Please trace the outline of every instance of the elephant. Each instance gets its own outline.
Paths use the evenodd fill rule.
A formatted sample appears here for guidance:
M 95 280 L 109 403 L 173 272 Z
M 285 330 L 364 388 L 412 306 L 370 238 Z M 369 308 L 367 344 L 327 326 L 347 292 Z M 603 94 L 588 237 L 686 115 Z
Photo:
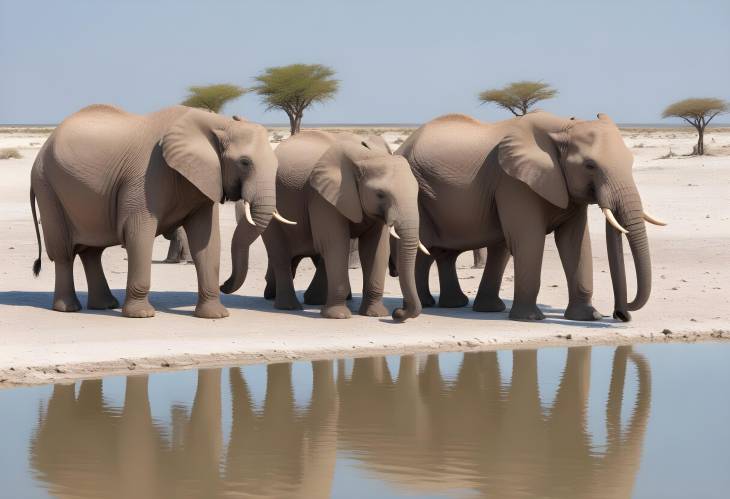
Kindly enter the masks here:
M 606 217 L 606 236 L 614 295 L 614 318 L 624 321 L 631 320 L 630 312 L 640 309 L 649 299 L 651 287 L 651 264 L 645 221 L 659 225 L 665 224 L 644 211 L 632 173 L 633 157 L 612 120 L 604 114 L 591 121 L 562 118 L 546 112 L 537 111 L 507 121 L 487 124 L 465 115 L 453 114 L 439 117 L 420 127 L 394 153 L 407 159 L 419 184 L 420 238 L 433 256 L 419 254 L 416 263 L 416 279 L 419 296 L 425 307 L 436 304 L 428 285 L 428 273 L 433 260 L 437 263 L 441 287 L 440 306 L 457 307 L 466 305 L 469 299 L 460 291 L 455 270 L 456 257 L 463 251 L 488 247 L 487 262 L 473 306 L 475 311 L 496 312 L 507 308 L 499 296 L 501 281 L 510 255 L 514 258 L 515 274 L 514 301 L 508 317 L 517 320 L 539 320 L 545 317 L 537 306 L 545 236 L 553 231 L 568 285 L 569 302 L 564 314 L 567 319 L 589 321 L 603 318 L 592 304 L 592 256 L 587 221 L 588 204 L 598 204 Z M 622 234 L 626 234 L 633 255 L 637 278 L 637 292 L 633 301 L 627 302 L 626 282 L 622 252 Z
M 389 232 L 398 235 L 400 283 L 403 294 L 403 306 L 395 309 L 392 315 L 395 320 L 400 321 L 419 316 L 421 310 L 413 273 L 416 252 L 419 246 L 418 233 L 417 183 L 406 161 L 401 156 L 393 156 L 382 138 L 375 136 L 365 138 L 349 133 L 335 134 L 323 131 L 301 132 L 282 142 L 276 150 L 279 166 L 277 173 L 277 198 L 281 203 L 280 210 L 283 215 L 297 220 L 298 225 L 278 224 L 270 226 L 262 235 L 267 251 L 271 271 L 265 296 L 273 296 L 276 309 L 295 310 L 302 308 L 293 288 L 293 275 L 300 260 L 305 257 L 321 258 L 313 284 L 305 297 L 309 303 L 325 303 L 320 315 L 329 318 L 347 318 L 352 315 L 345 302 L 350 290 L 348 276 L 348 259 L 351 239 L 358 238 L 359 256 L 363 273 L 363 297 L 359 313 L 368 316 L 385 316 L 388 312 L 382 302 L 383 287 L 389 252 Z M 231 276 L 221 289 L 225 292 L 234 292 L 243 282 L 247 268 L 236 268 L 235 259 Z M 326 298 L 320 296 L 323 289 L 326 281 Z
M 253 211 L 254 227 L 235 231 L 233 244 L 254 240 L 267 226 L 275 209 L 275 181 L 277 160 L 269 144 L 266 128 L 237 118 L 230 119 L 211 112 L 180 106 L 171 107 L 146 115 L 135 115 L 109 105 L 91 105 L 66 118 L 54 131 L 41 149 L 32 169 L 30 198 L 38 245 L 38 258 L 32 268 L 37 276 L 41 266 L 41 243 L 35 208 L 36 196 L 43 224 L 43 235 L 48 255 L 55 266 L 54 310 L 72 312 L 81 309 L 74 287 L 73 262 L 77 254 L 81 257 L 89 288 L 88 309 L 106 309 L 119 307 L 110 290 L 101 265 L 101 254 L 106 247 L 121 244 L 128 253 L 128 277 L 122 315 L 129 317 L 152 317 L 155 311 L 148 299 L 153 243 L 155 236 L 182 226 L 186 231 L 198 278 L 198 299 L 194 315 L 205 318 L 223 318 L 229 313 L 221 303 L 218 284 L 220 255 L 219 202 L 243 199 Z

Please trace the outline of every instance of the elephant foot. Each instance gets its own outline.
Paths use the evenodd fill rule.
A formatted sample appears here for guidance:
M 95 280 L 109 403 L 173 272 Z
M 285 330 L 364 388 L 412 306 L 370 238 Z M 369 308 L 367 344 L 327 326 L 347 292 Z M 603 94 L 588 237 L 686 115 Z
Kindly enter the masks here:
M 434 307 L 436 304 L 436 302 L 432 295 L 429 294 L 423 297 L 420 297 L 421 303 L 424 308 Z
M 91 310 L 97 310 L 114 309 L 119 307 L 119 303 L 117 299 L 110 293 L 99 296 L 95 295 L 89 295 L 87 302 L 87 308 Z
M 178 258 L 166 258 L 166 259 L 162 261 L 162 263 L 167 264 L 176 264 L 181 262 L 182 260 Z
M 320 313 L 322 317 L 336 319 L 346 319 L 351 317 L 351 312 L 346 305 L 335 305 L 331 306 L 327 306 L 323 307 Z
M 318 291 L 308 290 L 304 294 L 304 303 L 310 305 L 324 305 L 326 301 L 326 295 Z
M 469 302 L 469 298 L 463 293 L 459 292 L 457 295 L 456 293 L 452 294 L 450 293 L 445 295 L 441 294 L 439 298 L 438 306 L 444 308 L 457 308 L 466 306 Z
M 155 313 L 155 310 L 149 302 L 147 297 L 140 299 L 128 299 L 126 300 L 122 309 L 122 315 L 131 318 L 145 318 L 154 317 Z
M 275 284 L 267 282 L 267 283 L 265 287 L 263 295 L 266 300 L 273 300 L 276 296 L 276 291 Z
M 543 320 L 545 316 L 535 304 L 527 305 L 523 305 L 513 304 L 509 314 L 509 319 L 520 321 L 532 321 Z
M 602 314 L 595 309 L 591 304 L 583 303 L 577 304 L 569 304 L 564 314 L 564 317 L 569 320 L 580 321 L 594 321 L 602 319 Z
M 487 297 L 483 297 L 477 296 L 472 307 L 475 312 L 501 312 L 505 310 L 506 306 L 504 302 L 497 296 Z
M 53 310 L 64 312 L 76 312 L 82 309 L 81 304 L 75 294 L 69 296 L 63 297 L 54 297 L 53 306 Z
M 391 315 L 388 310 L 381 301 L 376 302 L 367 304 L 363 303 L 360 308 L 359 313 L 361 315 L 373 317 L 383 317 Z
M 229 316 L 229 312 L 218 299 L 198 303 L 193 314 L 196 317 L 208 319 L 217 319 L 224 318 Z
M 274 307 L 280 310 L 302 310 L 303 308 L 301 304 L 295 296 L 291 296 L 286 298 L 277 294 L 275 298 Z

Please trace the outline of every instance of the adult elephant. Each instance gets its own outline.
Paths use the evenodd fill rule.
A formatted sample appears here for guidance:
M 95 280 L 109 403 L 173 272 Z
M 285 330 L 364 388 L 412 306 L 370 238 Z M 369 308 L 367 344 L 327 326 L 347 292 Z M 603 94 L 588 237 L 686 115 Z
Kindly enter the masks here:
M 293 274 L 299 261 L 305 257 L 321 257 L 323 264 L 319 266 L 319 276 L 315 276 L 314 288 L 326 281 L 327 290 L 322 315 L 329 318 L 348 318 L 351 314 L 345 303 L 349 292 L 348 259 L 351 238 L 358 238 L 360 259 L 363 273 L 363 296 L 359 314 L 371 316 L 384 316 L 388 313 L 382 302 L 383 287 L 389 252 L 388 244 L 389 230 L 399 237 L 399 258 L 400 282 L 405 304 L 393 312 L 394 319 L 403 320 L 420 315 L 421 307 L 416 290 L 413 270 L 418 246 L 418 213 L 417 202 L 418 186 L 405 159 L 392 155 L 381 137 L 366 138 L 347 133 L 334 134 L 321 131 L 306 131 L 298 134 L 281 143 L 276 150 L 279 166 L 277 177 L 277 197 L 281 202 L 281 212 L 285 217 L 297 220 L 297 225 L 273 224 L 263 235 L 273 276 L 269 273 L 269 294 L 275 295 L 275 307 L 281 309 L 301 309 L 293 285 Z M 234 257 L 233 274 L 222 288 L 225 293 L 235 291 L 243 282 L 247 268 L 236 268 Z
M 435 258 L 442 290 L 440 306 L 463 306 L 469 301 L 459 288 L 455 268 L 456 257 L 463 251 L 488 246 L 487 263 L 474 304 L 474 311 L 502 311 L 506 307 L 498 295 L 504 270 L 511 253 L 515 266 L 515 293 L 510 318 L 520 320 L 539 320 L 545 317 L 536 305 L 546 233 L 554 232 L 570 295 L 564 317 L 574 320 L 599 320 L 602 316 L 592 305 L 592 258 L 587 222 L 587 205 L 598 204 L 606 216 L 607 245 L 615 298 L 614 317 L 624 321 L 630 320 L 630 311 L 640 309 L 648 300 L 651 287 L 650 253 L 644 221 L 664 225 L 644 211 L 632 174 L 633 158 L 613 121 L 602 113 L 594 122 L 563 118 L 544 112 L 534 112 L 521 117 L 494 124 L 485 124 L 465 115 L 446 115 L 424 124 L 395 152 L 407 158 L 419 183 L 420 237 L 434 257 L 419 255 L 415 266 L 418 292 L 424 306 L 436 304 L 428 288 L 428 270 Z M 635 299 L 628 303 L 622 253 L 622 234 L 627 234 L 636 267 L 637 291 Z
M 198 278 L 198 302 L 194 312 L 197 317 L 218 318 L 229 315 L 218 297 L 220 241 L 217 204 L 228 199 L 249 201 L 255 227 L 236 232 L 234 244 L 255 239 L 267 226 L 275 208 L 275 178 L 277 161 L 269 145 L 267 132 L 263 126 L 177 105 L 145 116 L 131 114 L 112 106 L 94 104 L 79 111 L 62 122 L 41 149 L 31 172 L 31 201 L 40 255 L 34 265 L 34 274 L 39 273 L 41 247 L 35 209 L 37 196 L 47 253 L 55 265 L 55 286 L 53 308 L 59 311 L 76 311 L 81 308 L 74 289 L 73 262 L 77 254 L 81 256 L 89 288 L 88 307 L 92 309 L 116 308 L 119 304 L 110 291 L 101 264 L 101 254 L 106 247 L 122 244 L 128 252 L 128 276 L 123 315 L 129 317 L 152 317 L 155 311 L 148 299 L 152 251 L 155 236 L 183 226 L 187 235 Z

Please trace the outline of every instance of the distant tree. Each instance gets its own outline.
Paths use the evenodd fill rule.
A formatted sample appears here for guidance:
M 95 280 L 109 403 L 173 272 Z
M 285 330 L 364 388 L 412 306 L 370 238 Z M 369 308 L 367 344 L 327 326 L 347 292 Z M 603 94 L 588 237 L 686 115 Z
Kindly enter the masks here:
M 556 96 L 558 92 L 548 84 L 536 81 L 520 81 L 510 83 L 502 88 L 485 90 L 479 94 L 479 99 L 484 103 L 493 103 L 509 111 L 516 116 L 521 116 L 526 114 L 533 105 L 540 101 L 550 99 Z
M 697 129 L 699 137 L 695 153 L 699 155 L 704 155 L 704 132 L 706 127 L 714 117 L 720 114 L 730 112 L 730 105 L 725 100 L 714 98 L 689 98 L 673 103 L 664 110 L 661 118 L 677 117 L 682 119 Z
M 224 105 L 230 101 L 238 98 L 245 94 L 247 90 L 241 87 L 230 84 L 215 84 L 206 86 L 193 86 L 189 87 L 189 94 L 182 104 L 186 106 L 206 109 L 210 111 L 218 113 L 222 109 Z
M 255 78 L 258 84 L 252 88 L 257 93 L 262 96 L 268 110 L 275 109 L 281 109 L 287 114 L 290 124 L 290 130 L 292 135 L 299 132 L 304 111 L 314 103 L 327 101 L 333 98 L 339 87 L 339 80 L 334 79 L 335 72 L 331 68 L 317 64 L 294 64 L 286 66 L 266 68 L 264 72 Z

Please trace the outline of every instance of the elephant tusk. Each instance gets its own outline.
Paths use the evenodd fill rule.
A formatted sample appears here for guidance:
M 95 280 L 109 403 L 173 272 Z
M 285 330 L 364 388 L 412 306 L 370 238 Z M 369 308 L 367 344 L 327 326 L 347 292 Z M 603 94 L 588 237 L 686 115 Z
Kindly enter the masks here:
M 291 225 L 295 225 L 298 223 L 297 222 L 289 220 L 285 218 L 280 214 L 279 214 L 277 210 L 274 210 L 272 214 L 275 219 L 282 223 Z
M 662 226 L 666 226 L 667 224 L 668 223 L 656 218 L 650 214 L 645 211 L 643 213 L 643 218 L 648 222 L 655 225 Z
M 612 212 L 609 208 L 602 208 L 603 213 L 607 220 L 610 225 L 620 232 L 624 234 L 628 234 L 628 231 L 619 224 Z
M 423 253 L 430 256 L 430 253 L 420 240 L 419 239 L 418 247 Z
M 251 213 L 251 209 L 250 204 L 248 201 L 244 201 L 244 212 L 247 222 L 254 226 L 256 226 L 255 222 L 253 220 Z
M 390 226 L 390 230 L 389 231 L 391 236 L 395 238 L 396 239 L 400 239 L 400 237 L 396 232 L 394 226 Z

